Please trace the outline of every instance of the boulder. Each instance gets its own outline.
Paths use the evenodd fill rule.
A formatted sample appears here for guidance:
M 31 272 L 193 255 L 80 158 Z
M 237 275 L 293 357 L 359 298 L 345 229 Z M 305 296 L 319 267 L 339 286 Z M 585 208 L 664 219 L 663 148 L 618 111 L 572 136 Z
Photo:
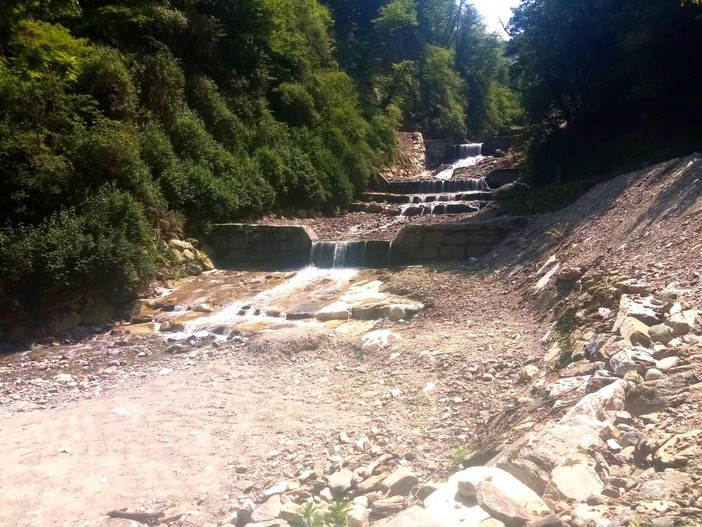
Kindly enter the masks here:
M 631 371 L 637 371 L 640 365 L 645 368 L 656 365 L 656 362 L 652 355 L 651 350 L 643 347 L 635 346 L 626 348 L 612 356 L 608 362 L 608 369 L 618 377 L 624 377 L 625 374 Z
M 668 325 L 664 324 L 657 324 L 650 327 L 648 332 L 649 332 L 650 341 L 660 343 L 666 345 L 674 338 L 673 331 Z
M 405 467 L 401 467 L 393 472 L 382 481 L 381 488 L 386 492 L 386 496 L 390 497 L 399 495 L 404 496 L 408 496 L 413 487 L 418 484 L 418 479 L 411 469 Z
M 278 518 L 282 506 L 280 494 L 275 494 L 267 499 L 267 500 L 256 508 L 252 515 L 252 520 L 257 522 L 272 520 Z
M 652 297 L 642 298 L 633 297 L 625 293 L 620 299 L 619 309 L 613 327 L 613 332 L 619 331 L 622 324 L 626 318 L 631 317 L 636 319 L 648 325 L 654 325 L 662 321 L 662 304 Z
M 395 514 L 403 510 L 407 507 L 408 503 L 406 498 L 402 496 L 394 496 L 388 498 L 376 500 L 372 502 L 370 507 L 372 512 L 378 516 L 385 517 Z
M 590 495 L 599 495 L 604 488 L 604 484 L 592 467 L 584 463 L 578 463 L 570 465 L 565 465 L 557 467 L 553 470 L 550 484 L 547 488 L 546 493 L 555 500 L 561 499 L 585 502 Z
M 626 410 L 636 416 L 664 410 L 668 407 L 678 406 L 687 400 L 688 395 L 687 390 L 688 386 L 701 382 L 694 372 L 684 372 L 664 379 L 640 383 L 629 390 L 626 394 Z
M 619 329 L 620 335 L 629 341 L 632 345 L 636 346 L 639 345 L 646 346 L 650 343 L 649 328 L 646 324 L 635 318 L 628 315 L 623 321 Z
M 666 323 L 671 329 L 674 336 L 682 336 L 692 331 L 698 324 L 698 312 L 695 310 L 688 310 L 678 314 L 672 315 Z
M 508 527 L 518 527 L 524 525 L 532 519 L 532 515 L 522 506 L 513 500 L 489 481 L 485 480 L 479 484 L 476 495 L 478 504 L 490 514 L 494 518 L 501 521 Z
M 337 301 L 320 309 L 315 315 L 316 318 L 321 321 L 344 320 L 348 320 L 350 316 L 351 312 L 349 305 L 345 302 L 341 301 Z
M 354 505 L 348 513 L 347 518 L 347 527 L 369 527 L 370 523 L 368 509 L 364 506 Z
M 328 485 L 332 493 L 336 497 L 342 497 L 351 489 L 353 476 L 353 472 L 346 468 L 342 468 L 342 469 L 330 475 L 327 479 Z

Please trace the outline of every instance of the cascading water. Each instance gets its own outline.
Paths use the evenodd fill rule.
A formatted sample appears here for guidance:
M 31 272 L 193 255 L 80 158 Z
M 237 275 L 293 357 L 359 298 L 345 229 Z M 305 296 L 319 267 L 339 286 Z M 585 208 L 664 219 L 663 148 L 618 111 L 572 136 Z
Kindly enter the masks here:
M 318 268 L 360 268 L 364 267 L 367 241 L 320 241 L 318 242 L 313 242 L 310 258 L 311 265 Z
M 469 143 L 459 145 L 457 146 L 459 159 L 451 165 L 451 167 L 441 171 L 435 177 L 436 179 L 445 180 L 450 180 L 453 176 L 454 171 L 458 168 L 474 166 L 485 157 L 481 155 L 482 143 Z

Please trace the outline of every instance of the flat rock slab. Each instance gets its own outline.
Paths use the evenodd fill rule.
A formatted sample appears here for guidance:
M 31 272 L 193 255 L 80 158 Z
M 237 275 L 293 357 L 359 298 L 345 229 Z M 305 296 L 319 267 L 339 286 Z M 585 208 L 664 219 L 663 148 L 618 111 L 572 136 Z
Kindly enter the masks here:
M 602 492 L 604 485 L 597 474 L 592 467 L 583 463 L 578 463 L 571 466 L 564 466 L 556 467 L 552 472 L 552 478 L 546 492 L 554 497 L 554 499 L 564 499 L 582 502 L 586 501 L 591 495 L 598 495 Z
M 398 496 L 396 495 L 407 496 L 413 487 L 418 484 L 418 479 L 411 469 L 404 467 L 402 467 L 389 475 L 382 483 L 381 488 L 387 491 L 387 497 Z
M 484 480 L 479 484 L 476 495 L 478 503 L 482 508 L 489 512 L 492 517 L 503 522 L 508 527 L 519 527 L 525 524 L 532 519 L 532 515 L 524 507 L 517 503 L 499 489 L 488 480 Z

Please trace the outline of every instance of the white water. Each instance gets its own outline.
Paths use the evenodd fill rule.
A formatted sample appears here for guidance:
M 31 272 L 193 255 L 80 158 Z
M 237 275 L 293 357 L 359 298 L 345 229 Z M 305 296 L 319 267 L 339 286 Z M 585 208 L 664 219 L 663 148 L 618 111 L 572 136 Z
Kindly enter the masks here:
M 323 285 L 325 291 L 340 289 L 358 274 L 358 270 L 350 269 L 321 269 L 314 267 L 307 267 L 297 272 L 282 283 L 248 298 L 235 300 L 216 313 L 186 322 L 184 331 L 167 333 L 168 338 L 179 340 L 186 339 L 192 336 L 201 337 L 208 335 L 214 330 L 225 328 L 233 329 L 236 324 L 248 322 L 258 322 L 274 324 L 282 322 L 285 318 L 285 313 L 267 314 L 266 309 L 280 301 L 298 295 L 303 296 L 304 291 Z M 306 321 L 294 321 L 298 326 Z M 228 336 L 224 334 L 217 337 L 224 339 Z M 305 302 L 301 297 L 300 302 Z
M 450 168 L 441 171 L 434 177 L 437 179 L 444 180 L 448 180 L 452 178 L 455 169 L 474 166 L 485 158 L 480 154 L 482 146 L 482 143 L 469 143 L 458 146 L 460 159 L 453 163 Z

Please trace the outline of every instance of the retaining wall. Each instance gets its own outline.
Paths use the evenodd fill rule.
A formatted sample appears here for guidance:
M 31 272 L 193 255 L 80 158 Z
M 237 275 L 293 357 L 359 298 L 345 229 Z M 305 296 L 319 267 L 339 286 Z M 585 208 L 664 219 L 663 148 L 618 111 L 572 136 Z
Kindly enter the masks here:
M 391 262 L 393 266 L 398 265 L 406 265 L 439 259 L 464 259 L 481 256 L 487 253 L 513 230 L 521 225 L 523 220 L 517 219 L 495 220 L 483 222 L 422 225 L 407 225 L 398 235 L 392 244 Z
M 209 256 L 217 267 L 226 268 L 289 269 L 300 268 L 309 264 L 312 241 L 317 238 L 312 231 L 305 227 L 298 226 L 251 225 L 243 224 L 215 224 L 206 238 L 209 249 Z

